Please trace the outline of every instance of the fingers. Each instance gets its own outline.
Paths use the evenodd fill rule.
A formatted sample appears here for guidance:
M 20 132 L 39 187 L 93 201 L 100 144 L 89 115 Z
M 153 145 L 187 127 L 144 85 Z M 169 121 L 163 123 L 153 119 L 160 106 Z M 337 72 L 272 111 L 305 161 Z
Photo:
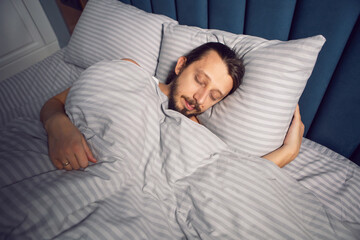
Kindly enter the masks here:
M 92 153 L 84 137 L 82 135 L 81 141 L 81 145 L 76 146 L 74 149 L 75 150 L 74 155 L 74 165 L 72 161 L 71 164 L 73 168 L 74 169 L 85 168 L 88 166 L 88 162 L 90 161 L 94 163 L 96 163 L 97 162 Z
M 298 103 L 297 105 L 294 113 L 294 117 L 302 117 L 300 115 L 300 111 Z
M 93 155 L 92 152 L 89 147 L 85 139 L 86 138 L 82 138 L 82 141 L 86 156 L 88 161 L 95 163 L 97 162 L 97 161 Z
M 65 118 L 59 118 L 63 121 L 58 121 L 58 127 L 53 127 L 52 131 L 48 131 L 48 139 L 49 155 L 52 162 L 56 168 L 70 170 L 83 168 L 88 166 L 88 161 L 97 162 L 90 150 L 84 137 L 80 131 L 70 122 L 68 118 L 64 121 L 63 120 Z
M 69 160 L 66 160 L 62 162 L 63 168 L 68 171 L 72 170 L 73 168 Z
M 64 166 L 66 170 L 67 169 L 71 167 L 70 171 L 71 170 L 73 169 L 78 170 L 80 168 L 77 157 L 76 156 L 74 153 L 70 153 L 72 154 L 68 155 L 66 164 L 69 166 Z M 68 161 L 69 164 L 67 164 Z
M 80 166 L 76 157 L 74 156 L 70 157 L 66 157 L 61 159 L 62 160 L 58 159 L 52 160 L 53 163 L 57 169 L 64 169 L 68 171 L 72 170 L 76 170 L 80 169 Z
M 73 169 L 70 163 L 71 162 L 66 159 L 67 158 L 62 159 L 56 158 L 51 158 L 51 160 L 55 167 L 60 170 L 63 169 L 67 170 L 71 170 Z
M 288 131 L 285 137 L 284 144 L 289 145 L 295 146 L 295 150 L 296 149 L 300 147 L 305 128 L 305 127 L 302 121 L 301 122 L 301 117 L 299 107 L 299 105 L 298 104 L 295 110 L 293 119 Z
M 54 165 L 57 169 L 63 169 L 63 165 L 61 161 L 56 159 L 53 160 L 52 158 L 52 161 Z
M 301 121 L 301 117 L 300 112 L 299 105 L 297 105 L 294 113 L 294 119 L 298 121 Z
M 301 136 L 303 136 L 304 130 L 305 130 L 305 126 L 302 121 L 301 118 L 299 105 L 297 105 L 294 116 L 295 117 L 297 118 L 300 125 Z
M 65 148 L 60 148 L 55 150 L 49 154 L 52 162 L 57 169 L 73 170 L 77 170 L 81 168 L 87 168 L 89 160 L 94 163 L 97 162 L 92 153 L 85 139 L 86 138 L 82 138 L 80 142 L 71 144 L 71 145 Z
M 52 161 L 55 167 L 60 170 L 63 169 L 68 170 L 72 170 L 72 167 L 69 161 L 65 159 L 64 160 L 56 159 L 52 159 Z
M 303 122 L 302 123 L 300 112 L 299 105 L 297 105 L 294 113 L 293 120 L 291 125 L 294 127 L 296 127 L 303 133 L 305 128 Z
M 88 165 L 88 159 L 85 152 L 85 149 L 82 149 L 82 151 L 78 151 L 76 154 L 76 156 L 78 163 L 79 164 L 81 168 L 86 168 Z

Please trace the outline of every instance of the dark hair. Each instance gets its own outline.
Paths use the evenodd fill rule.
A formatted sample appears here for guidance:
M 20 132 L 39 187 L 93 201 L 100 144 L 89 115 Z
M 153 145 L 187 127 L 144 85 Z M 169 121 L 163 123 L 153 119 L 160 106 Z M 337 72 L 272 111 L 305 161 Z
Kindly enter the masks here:
M 228 68 L 228 72 L 231 77 L 233 81 L 233 86 L 229 94 L 233 93 L 240 85 L 242 81 L 243 76 L 245 72 L 245 69 L 243 65 L 243 61 L 237 57 L 235 52 L 227 46 L 221 43 L 215 42 L 208 42 L 196 48 L 191 51 L 185 56 L 187 60 L 185 65 L 183 69 L 184 69 L 192 63 L 199 60 L 204 56 L 211 50 L 216 51 L 223 61 Z M 174 70 L 169 73 L 167 80 L 168 84 L 176 75 Z

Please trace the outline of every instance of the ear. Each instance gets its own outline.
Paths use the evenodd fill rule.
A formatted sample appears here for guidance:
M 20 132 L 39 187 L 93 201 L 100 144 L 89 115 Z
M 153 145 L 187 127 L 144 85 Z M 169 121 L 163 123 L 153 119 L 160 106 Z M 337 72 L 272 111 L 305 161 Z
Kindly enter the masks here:
M 179 58 L 175 67 L 175 72 L 177 76 L 181 71 L 185 65 L 186 63 L 186 59 L 187 61 L 186 57 L 183 56 Z

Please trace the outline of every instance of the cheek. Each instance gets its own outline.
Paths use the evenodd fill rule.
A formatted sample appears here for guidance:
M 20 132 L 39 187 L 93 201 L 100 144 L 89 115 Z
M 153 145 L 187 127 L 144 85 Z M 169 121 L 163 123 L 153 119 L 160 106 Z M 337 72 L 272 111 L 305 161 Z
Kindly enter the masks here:
M 227 86 L 224 93 L 226 97 L 228 94 L 229 94 L 233 87 L 233 82 L 231 78 L 229 80 L 228 78 Z
M 179 76 L 178 91 L 179 95 L 181 96 L 183 95 L 188 97 L 193 98 L 194 95 L 198 89 L 197 90 L 197 86 L 195 83 L 191 78 L 186 76 L 182 76 L 181 79 Z
M 202 111 L 206 111 L 207 110 L 216 104 L 214 103 L 210 103 L 206 104 L 203 108 Z
M 206 111 L 207 110 L 218 103 L 222 101 L 223 100 L 215 101 L 215 102 L 209 99 L 207 100 L 209 101 L 205 104 L 203 109 L 202 110 L 202 111 Z

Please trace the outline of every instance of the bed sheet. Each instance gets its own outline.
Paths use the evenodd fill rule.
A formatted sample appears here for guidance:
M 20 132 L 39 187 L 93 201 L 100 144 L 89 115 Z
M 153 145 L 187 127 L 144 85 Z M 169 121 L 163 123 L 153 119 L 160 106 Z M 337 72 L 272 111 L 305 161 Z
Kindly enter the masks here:
M 54 169 L 48 157 L 46 133 L 38 119 L 22 117 L 9 121 L 6 128 L 1 129 L 0 140 L 0 238 L 67 239 L 232 239 L 247 238 L 266 239 L 270 236 L 275 239 L 355 239 L 359 234 L 359 167 L 348 160 L 311 141 L 304 139 L 299 157 L 284 169 L 280 169 L 271 162 L 242 153 L 232 151 L 218 138 L 207 129 L 176 112 L 166 109 L 166 99 L 151 78 L 128 61 L 124 63 L 110 62 L 97 64 L 83 73 L 69 93 L 66 108 L 68 115 L 84 134 L 99 161 L 83 170 L 68 172 Z M 125 88 L 130 95 L 116 93 Z M 139 77 L 133 74 L 134 67 L 140 73 Z
M 51 97 L 71 86 L 72 82 L 79 77 L 80 74 L 84 69 L 76 67 L 75 65 L 64 62 L 65 47 L 57 52 L 36 64 L 25 70 L 5 80 L 0 82 L 0 128 L 2 127 L 12 120 L 18 117 L 28 117 L 34 119 L 38 119 L 40 110 L 45 101 Z
M 312 191 L 323 204 L 327 208 L 328 212 L 337 218 L 350 224 L 360 222 L 360 202 L 359 198 L 360 184 L 360 167 L 353 162 L 339 154 L 309 139 L 303 138 L 300 152 L 297 158 L 282 169 L 304 186 Z

